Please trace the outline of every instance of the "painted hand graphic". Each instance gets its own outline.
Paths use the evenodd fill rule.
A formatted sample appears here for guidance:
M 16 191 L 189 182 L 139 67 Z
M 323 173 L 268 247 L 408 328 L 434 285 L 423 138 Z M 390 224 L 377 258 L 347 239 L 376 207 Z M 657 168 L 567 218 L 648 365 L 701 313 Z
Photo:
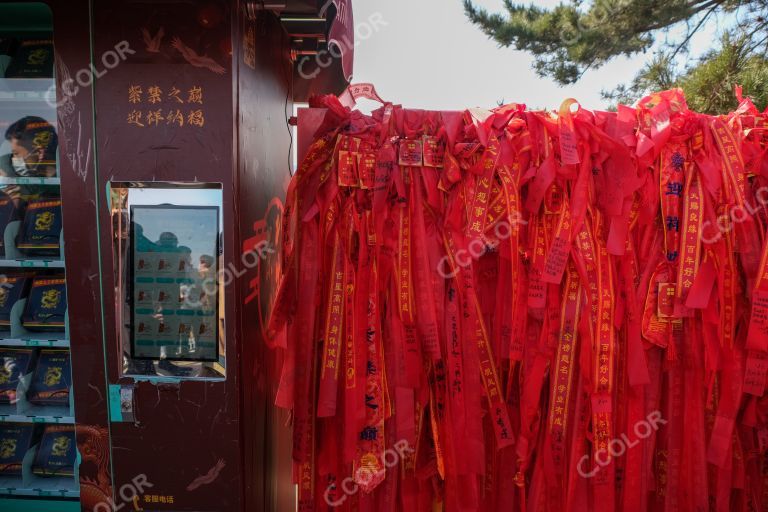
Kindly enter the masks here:
M 204 485 L 210 484 L 218 478 L 219 474 L 226 464 L 223 459 L 219 459 L 215 465 L 204 475 L 202 475 L 196 478 L 187 486 L 186 491 L 192 491 Z
M 190 64 L 196 67 L 206 68 L 219 75 L 224 74 L 226 70 L 214 60 L 212 58 L 205 56 L 200 56 L 193 50 L 184 44 L 178 37 L 174 37 L 172 41 L 172 46 L 181 53 L 185 60 Z
M 145 46 L 146 51 L 152 53 L 159 53 L 162 40 L 165 34 L 163 27 L 160 27 L 158 31 L 154 37 L 150 35 L 148 29 L 144 28 L 141 29 Z

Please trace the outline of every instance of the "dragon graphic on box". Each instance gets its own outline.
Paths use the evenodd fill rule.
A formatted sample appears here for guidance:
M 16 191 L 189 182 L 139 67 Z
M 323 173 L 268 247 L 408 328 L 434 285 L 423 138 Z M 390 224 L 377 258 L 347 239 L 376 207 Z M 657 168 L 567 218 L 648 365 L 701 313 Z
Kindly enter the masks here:
M 108 458 L 108 430 L 103 427 L 77 425 L 77 429 L 79 450 L 82 456 L 80 479 L 81 503 L 84 511 L 93 512 L 99 504 L 109 503 L 112 498 L 112 490 Z M 84 470 L 93 468 L 94 466 L 96 470 L 95 480 L 90 473 L 87 477 Z M 89 467 L 84 467 L 87 463 Z

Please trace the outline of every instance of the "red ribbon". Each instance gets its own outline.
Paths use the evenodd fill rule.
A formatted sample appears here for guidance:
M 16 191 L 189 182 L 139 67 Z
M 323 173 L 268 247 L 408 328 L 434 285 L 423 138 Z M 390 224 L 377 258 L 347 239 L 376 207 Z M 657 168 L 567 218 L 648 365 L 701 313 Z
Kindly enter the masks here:
M 458 112 L 411 111 L 388 103 L 368 117 L 329 97 L 313 100 L 312 106 L 326 108 L 326 115 L 288 188 L 282 225 L 282 269 L 267 331 L 269 346 L 283 353 L 275 404 L 293 410 L 294 472 L 300 510 L 388 511 L 593 510 L 768 510 L 768 402 L 765 397 L 768 362 L 768 192 L 766 115 L 742 97 L 737 111 L 717 118 L 690 111 L 680 90 L 657 93 L 615 113 L 571 109 L 576 100 L 566 100 L 558 113 L 529 112 L 520 104 Z M 376 97 L 374 88 L 363 86 L 347 95 Z

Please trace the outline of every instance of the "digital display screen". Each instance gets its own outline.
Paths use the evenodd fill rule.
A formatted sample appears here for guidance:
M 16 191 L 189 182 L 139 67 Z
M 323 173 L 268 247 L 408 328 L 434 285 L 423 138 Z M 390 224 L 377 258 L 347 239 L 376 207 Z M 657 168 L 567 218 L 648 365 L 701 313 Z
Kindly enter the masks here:
M 132 359 L 214 362 L 219 360 L 218 324 L 219 290 L 218 276 L 220 264 L 220 214 L 218 206 L 187 206 L 162 204 L 158 205 L 130 205 L 130 305 L 131 327 L 130 345 Z

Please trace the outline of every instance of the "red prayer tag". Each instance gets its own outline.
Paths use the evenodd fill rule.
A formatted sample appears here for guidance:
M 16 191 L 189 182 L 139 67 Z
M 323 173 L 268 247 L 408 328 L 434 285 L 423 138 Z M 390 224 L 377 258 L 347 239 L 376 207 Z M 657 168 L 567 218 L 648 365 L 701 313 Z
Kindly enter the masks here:
M 744 392 L 759 397 L 763 395 L 765 388 L 766 377 L 768 374 L 768 352 L 750 351 L 747 360 L 745 369 L 743 389 Z
M 768 351 L 768 290 L 754 290 L 752 298 L 752 307 L 747 338 L 747 348 L 754 350 Z
M 561 159 L 564 164 L 580 164 L 580 159 L 578 149 L 578 142 L 571 111 L 571 106 L 579 103 L 573 99 L 567 99 L 562 104 L 560 108 L 559 125 L 559 138 L 561 155 Z
M 372 151 L 367 151 L 358 154 L 357 168 L 359 176 L 359 185 L 361 189 L 366 190 L 375 189 L 376 167 L 376 153 Z
M 675 291 L 675 284 L 671 283 L 658 283 L 658 303 L 657 316 L 661 319 L 668 319 L 674 317 L 674 302 L 676 294 Z
M 423 163 L 424 167 L 443 168 L 445 149 L 445 145 L 440 138 L 432 136 L 423 136 Z
M 571 245 L 571 232 L 570 211 L 567 205 L 562 210 L 558 226 L 555 233 L 555 237 L 548 252 L 544 265 L 542 275 L 542 280 L 547 283 L 560 284 L 564 271 L 568 261 Z
M 422 142 L 419 140 L 401 140 L 399 146 L 399 165 L 405 167 L 421 167 L 423 163 L 422 154 Z
M 357 154 L 346 151 L 339 151 L 338 158 L 338 182 L 339 186 L 348 187 L 356 187 L 360 185 L 357 177 Z

